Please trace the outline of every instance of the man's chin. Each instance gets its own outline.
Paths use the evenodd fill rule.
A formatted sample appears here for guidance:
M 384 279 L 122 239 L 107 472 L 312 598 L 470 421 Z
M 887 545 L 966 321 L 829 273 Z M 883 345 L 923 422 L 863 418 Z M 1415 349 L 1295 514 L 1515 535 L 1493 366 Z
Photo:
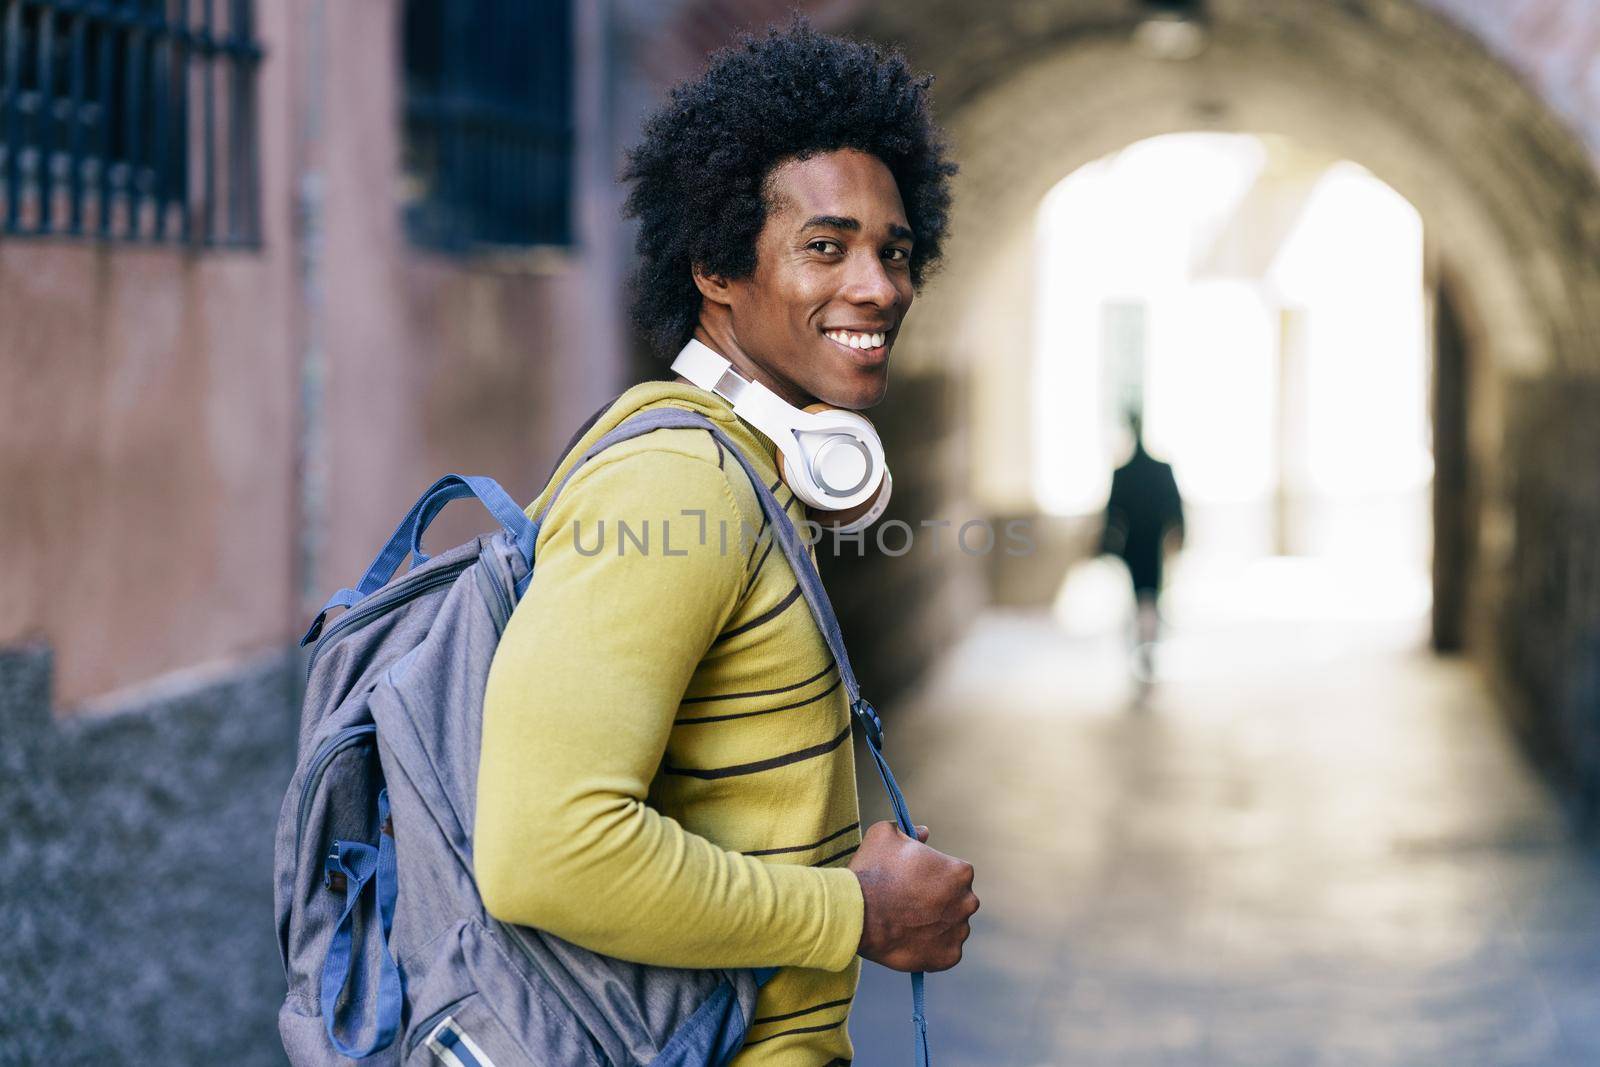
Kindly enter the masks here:
M 819 392 L 813 393 L 819 401 L 832 407 L 854 410 L 868 409 L 880 403 L 886 394 L 888 385 L 888 366 L 886 362 L 874 368 L 853 368 L 851 372 L 838 375 L 826 383 L 818 383 Z

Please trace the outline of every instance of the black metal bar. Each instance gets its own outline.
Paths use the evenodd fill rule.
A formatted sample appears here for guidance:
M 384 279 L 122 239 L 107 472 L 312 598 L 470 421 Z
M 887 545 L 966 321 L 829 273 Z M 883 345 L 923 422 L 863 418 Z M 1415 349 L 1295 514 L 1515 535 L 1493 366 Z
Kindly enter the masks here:
M 239 243 L 244 239 L 245 231 L 243 135 L 245 131 L 244 85 L 247 78 L 246 61 L 236 53 L 231 53 L 227 60 L 229 117 L 228 122 L 227 238 L 230 243 Z M 229 0 L 227 44 L 237 46 L 241 41 L 239 27 L 247 0 Z
M 215 57 L 214 20 L 214 0 L 202 0 L 202 26 L 199 50 L 202 56 L 200 66 L 204 82 L 202 148 L 203 184 L 203 210 L 200 239 L 205 243 L 212 243 L 215 233 L 215 138 L 214 65 Z
M 481 0 L 413 0 L 408 6 L 405 123 L 408 165 L 419 170 L 422 201 L 407 208 L 417 238 L 447 249 L 481 244 L 567 244 L 571 242 L 572 133 L 571 1 L 557 0 L 508 4 Z M 427 48 L 427 31 L 435 31 L 436 50 Z
M 5 183 L 6 195 L 5 232 L 14 233 L 19 229 L 21 172 L 20 157 L 25 141 L 22 133 L 20 107 L 22 50 L 21 0 L 10 0 L 6 12 L 6 42 L 5 113 L 6 167 Z
M 248 246 L 260 237 L 260 170 L 255 81 L 263 52 L 253 37 L 253 0 L 201 0 L 200 25 L 190 25 L 190 0 L 0 0 L 0 233 L 45 236 L 58 234 L 139 241 L 168 239 L 175 209 L 185 242 Z M 190 118 L 196 77 L 204 80 L 198 131 Z M 190 172 L 203 167 L 198 197 Z
M 69 176 L 69 209 L 68 232 L 73 235 L 81 235 L 83 231 L 84 102 L 85 58 L 88 18 L 81 10 L 73 15 L 71 33 L 71 67 L 70 128 L 68 142 Z
M 560 244 L 556 221 L 565 206 L 552 203 L 552 193 L 547 187 L 547 154 L 542 145 L 542 138 L 535 136 L 525 142 L 524 159 L 530 194 L 523 214 L 529 235 L 547 234 Z M 532 109 L 540 124 L 540 132 L 551 130 L 553 123 L 565 123 L 567 109 L 562 94 L 556 92 L 559 80 L 566 77 L 565 64 L 539 63 L 533 75 L 531 89 L 538 104 Z M 562 22 L 560 5 L 551 5 L 544 10 L 540 34 L 541 41 L 555 40 Z M 563 41 L 558 47 L 558 54 L 566 54 L 567 50 Z M 558 106 L 552 106 L 552 100 L 559 102 Z
M 234 244 L 238 235 L 238 190 L 237 89 L 238 60 L 232 51 L 236 0 L 225 0 L 223 12 L 226 18 L 226 28 L 219 27 L 220 43 L 224 49 L 217 61 L 222 82 L 222 120 L 218 134 L 224 139 L 221 146 L 223 163 L 219 176 L 221 187 L 220 207 L 222 212 L 221 243 Z
M 193 241 L 193 214 L 190 199 L 190 172 L 189 105 L 192 83 L 192 55 L 190 45 L 190 14 L 188 0 L 176 0 L 176 20 L 178 31 L 175 42 L 177 91 L 175 104 L 177 132 L 175 152 L 178 164 L 175 169 L 180 176 L 181 186 L 178 192 L 180 238 L 187 244 Z
M 126 148 L 126 188 L 124 200 L 127 207 L 126 237 L 131 238 L 141 237 L 143 148 L 142 137 L 142 100 L 144 65 L 142 61 L 146 34 L 142 26 L 135 20 L 128 32 L 124 47 L 126 108 L 123 115 L 123 126 Z M 140 0 L 127 0 L 132 5 L 137 6 Z
M 254 46 L 253 6 L 250 0 L 239 0 L 241 12 L 240 33 L 252 46 L 252 53 L 239 59 L 245 67 L 247 76 L 241 81 L 244 98 L 243 115 L 244 146 L 243 179 L 245 183 L 248 240 L 254 245 L 262 240 L 260 212 L 261 202 L 258 121 L 256 85 L 260 63 L 260 50 Z
M 55 96 L 54 90 L 55 12 L 46 6 L 38 10 L 39 19 L 36 106 L 34 117 L 34 146 L 36 211 L 35 233 L 46 234 L 51 231 L 53 220 L 53 156 Z
M 96 57 L 98 68 L 98 169 L 97 173 L 98 195 L 97 231 L 101 238 L 112 237 L 112 219 L 114 214 L 113 163 L 113 126 L 117 113 L 115 102 L 113 68 L 114 52 L 118 30 L 112 20 L 101 21 L 96 42 Z
M 453 233 L 447 233 L 447 239 L 454 237 L 457 241 L 471 239 L 471 193 L 466 184 L 469 157 L 466 143 L 467 131 L 461 123 L 441 124 L 441 139 L 446 146 L 439 186 L 444 198 L 446 224 Z M 465 92 L 472 61 L 470 23 L 476 4 L 443 2 L 443 54 L 441 68 L 440 91 L 446 97 Z
M 165 0 L 149 0 L 154 6 L 151 18 L 151 90 L 152 108 L 151 189 L 154 211 L 151 237 L 159 241 L 165 239 L 170 195 L 169 185 L 170 165 L 169 128 L 171 87 L 172 34 L 165 9 Z

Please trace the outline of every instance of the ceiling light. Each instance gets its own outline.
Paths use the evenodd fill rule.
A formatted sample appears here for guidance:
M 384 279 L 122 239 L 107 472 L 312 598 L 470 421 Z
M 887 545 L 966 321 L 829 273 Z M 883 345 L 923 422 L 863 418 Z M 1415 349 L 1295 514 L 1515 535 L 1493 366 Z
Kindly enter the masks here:
M 1145 0 L 1146 16 L 1135 26 L 1132 42 L 1143 52 L 1158 59 L 1182 61 L 1195 58 L 1205 50 L 1208 37 L 1202 14 L 1202 5 L 1196 0 Z

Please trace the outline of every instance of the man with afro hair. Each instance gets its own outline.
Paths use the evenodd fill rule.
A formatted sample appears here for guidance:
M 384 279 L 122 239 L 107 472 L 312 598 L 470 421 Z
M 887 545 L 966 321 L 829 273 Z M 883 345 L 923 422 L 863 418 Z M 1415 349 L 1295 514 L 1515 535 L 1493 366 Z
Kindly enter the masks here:
M 847 1064 L 854 1055 L 846 1025 L 863 957 L 902 971 L 938 971 L 957 964 L 977 905 L 972 868 L 883 822 L 861 831 L 848 704 L 839 675 L 741 465 L 705 431 L 668 428 L 623 441 L 581 468 L 561 492 L 540 530 L 537 569 L 499 644 L 486 695 L 473 859 L 485 905 L 496 918 L 537 927 L 604 954 L 665 967 L 779 968 L 762 990 L 736 1066 Z M 800 18 L 787 28 L 738 39 L 651 116 L 622 176 L 634 184 L 626 210 L 639 221 L 635 316 L 641 332 L 665 359 L 695 339 L 799 409 L 816 404 L 859 411 L 884 398 L 890 352 L 917 290 L 941 255 L 954 169 L 928 107 L 929 78 L 915 76 L 901 55 L 817 32 Z M 636 412 L 669 404 L 701 413 L 720 425 L 800 525 L 809 513 L 783 482 L 778 446 L 719 396 L 680 379 L 635 384 L 583 429 L 550 480 L 555 487 L 590 445 Z M 550 487 L 527 510 L 542 512 Z

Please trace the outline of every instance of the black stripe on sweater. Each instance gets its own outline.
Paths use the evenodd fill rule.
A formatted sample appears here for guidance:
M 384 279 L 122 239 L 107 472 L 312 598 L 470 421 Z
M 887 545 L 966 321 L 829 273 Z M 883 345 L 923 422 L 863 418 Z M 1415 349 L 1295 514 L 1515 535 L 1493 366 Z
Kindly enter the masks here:
M 816 681 L 834 669 L 835 665 L 831 662 L 816 674 L 802 681 L 771 689 L 720 695 L 712 695 L 684 698 L 680 703 L 685 704 L 740 699 L 761 696 L 773 695 L 801 688 Z
M 797 1034 L 824 1032 L 844 1024 L 845 1018 L 833 1023 L 787 1030 L 754 1040 L 748 1040 L 743 1044 L 745 1048 L 781 1037 Z
M 852 854 L 858 850 L 859 845 L 854 845 L 844 850 L 836 853 L 824 859 L 810 865 L 814 867 L 821 867 L 848 856 Z
M 748 856 L 762 856 L 806 851 L 817 848 L 859 827 L 859 822 L 853 822 L 847 826 L 842 828 L 811 844 L 750 851 L 742 853 Z
M 769 556 L 776 541 L 776 537 L 770 537 L 759 561 L 757 561 L 745 584 L 745 592 L 752 588 L 758 577 L 764 564 Z
M 762 521 L 755 534 L 754 542 L 747 556 L 746 563 L 747 570 L 754 559 L 757 550 L 761 548 L 762 542 L 766 541 L 769 550 L 776 537 L 776 533 L 769 533 L 770 521 L 764 507 L 762 513 Z M 779 501 L 780 506 L 786 514 L 797 498 L 792 490 L 788 492 L 788 499 Z M 746 590 L 754 581 L 754 572 L 746 585 Z M 774 487 L 774 496 L 777 491 Z M 744 531 L 741 527 L 741 536 Z
M 720 643 L 740 634 L 747 632 L 768 622 L 777 617 L 798 599 L 802 593 L 798 582 L 785 597 L 776 605 L 758 617 L 722 633 L 714 640 L 713 644 Z
M 755 1018 L 750 1025 L 753 1026 L 791 1019 L 829 1008 L 848 1005 L 852 1003 L 853 998 L 845 998 L 818 1004 L 785 1014 Z
M 817 745 L 755 762 L 718 768 L 681 768 L 668 765 L 663 767 L 663 773 L 709 780 L 728 778 L 766 771 L 802 762 L 825 755 L 839 747 L 850 736 L 850 726 L 846 728 L 832 740 Z
M 812 697 L 774 707 L 743 712 L 701 717 L 675 719 L 675 725 L 690 725 L 722 722 L 770 714 L 802 707 L 819 701 L 837 689 L 842 681 L 837 678 L 828 688 Z

